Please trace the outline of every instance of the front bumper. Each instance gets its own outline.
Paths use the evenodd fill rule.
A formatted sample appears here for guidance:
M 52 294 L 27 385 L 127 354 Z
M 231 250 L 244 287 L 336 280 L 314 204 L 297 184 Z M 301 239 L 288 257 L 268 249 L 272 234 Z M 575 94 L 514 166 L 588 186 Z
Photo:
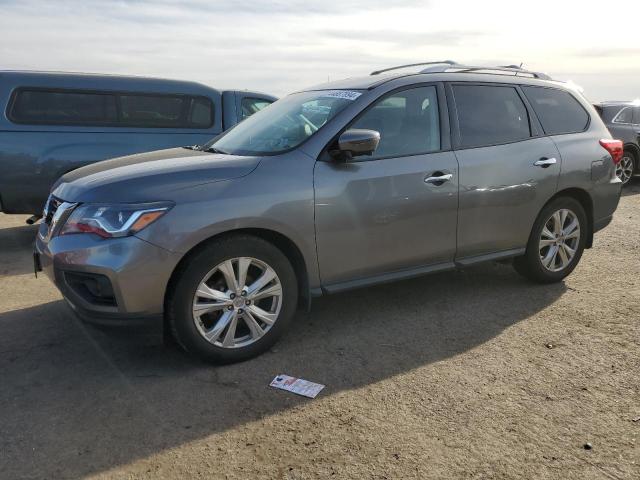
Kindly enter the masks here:
M 103 324 L 131 324 L 150 321 L 162 317 L 164 297 L 169 279 L 180 258 L 179 254 L 173 253 L 133 236 L 106 240 L 91 234 L 78 234 L 59 236 L 46 240 L 47 224 L 41 224 L 35 246 L 35 262 L 54 283 L 76 313 L 85 320 Z M 89 283 L 89 289 L 82 285 L 86 278 Z

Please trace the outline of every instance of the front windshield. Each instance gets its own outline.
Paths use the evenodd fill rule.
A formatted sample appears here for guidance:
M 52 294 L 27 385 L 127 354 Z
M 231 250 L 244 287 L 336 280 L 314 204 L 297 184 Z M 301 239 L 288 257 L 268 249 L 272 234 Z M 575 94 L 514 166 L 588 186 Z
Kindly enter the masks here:
M 312 136 L 324 125 L 347 106 L 362 94 L 357 91 L 335 90 L 323 90 L 297 93 L 287 96 L 248 118 L 218 139 L 202 148 L 235 155 L 271 155 L 284 152 L 296 147 Z

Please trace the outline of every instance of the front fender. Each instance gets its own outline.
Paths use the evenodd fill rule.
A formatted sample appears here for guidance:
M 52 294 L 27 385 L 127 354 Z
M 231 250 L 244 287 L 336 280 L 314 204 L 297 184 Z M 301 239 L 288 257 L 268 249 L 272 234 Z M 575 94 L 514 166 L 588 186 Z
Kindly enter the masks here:
M 254 172 L 242 178 L 200 185 L 177 192 L 178 196 L 172 199 L 176 205 L 170 212 L 147 228 L 138 233 L 139 238 L 171 251 L 185 254 L 204 241 L 221 234 L 244 229 L 258 229 L 277 233 L 296 245 L 303 257 L 309 277 L 309 283 L 312 288 L 319 286 L 319 278 L 315 244 L 313 181 L 313 163 L 299 160 L 289 162 L 273 158 L 262 161 Z

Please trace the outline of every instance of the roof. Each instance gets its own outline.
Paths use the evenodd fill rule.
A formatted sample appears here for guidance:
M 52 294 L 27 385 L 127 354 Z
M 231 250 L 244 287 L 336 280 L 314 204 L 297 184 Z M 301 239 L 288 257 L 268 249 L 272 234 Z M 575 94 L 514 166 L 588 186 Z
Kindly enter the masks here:
M 407 78 L 412 78 L 415 82 L 458 81 L 508 83 L 539 85 L 546 85 L 553 84 L 566 87 L 562 82 L 551 80 L 545 80 L 527 77 L 511 75 L 474 72 L 465 73 L 457 72 L 428 72 L 426 73 L 400 74 L 386 74 L 349 78 L 325 83 L 314 86 L 304 90 L 369 90 L 386 83 L 396 80 Z
M 344 89 L 372 89 L 378 86 L 398 79 L 410 77 L 417 82 L 424 81 L 464 81 L 510 83 L 523 83 L 536 85 L 547 85 L 551 83 L 560 86 L 570 87 L 562 82 L 556 81 L 547 75 L 542 73 L 526 70 L 517 65 L 499 66 L 473 66 L 465 65 L 450 60 L 427 62 L 392 67 L 372 72 L 369 76 L 352 78 L 321 84 L 307 90 Z M 398 71 L 418 67 L 418 71 L 411 71 L 403 73 Z
M 159 92 L 184 90 L 184 93 L 210 92 L 214 89 L 198 82 L 129 75 L 73 72 L 43 71 L 0 70 L 0 83 L 10 83 L 16 86 L 26 86 L 37 87 L 41 86 L 63 88 L 86 88 L 111 90 L 112 89 L 121 89 L 142 90 L 151 89 Z
M 599 102 L 595 105 L 604 106 L 640 106 L 640 100 L 634 100 L 632 101 L 605 101 Z

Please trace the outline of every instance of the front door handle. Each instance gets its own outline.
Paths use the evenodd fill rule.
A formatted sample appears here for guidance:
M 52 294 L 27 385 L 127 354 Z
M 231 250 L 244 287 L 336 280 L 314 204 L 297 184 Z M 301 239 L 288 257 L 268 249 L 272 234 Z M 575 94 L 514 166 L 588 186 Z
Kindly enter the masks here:
M 543 168 L 547 168 L 551 165 L 556 164 L 557 162 L 556 158 L 546 158 L 544 157 L 539 160 L 535 162 L 534 161 L 534 166 L 539 166 Z
M 445 182 L 449 181 L 453 178 L 453 174 L 448 173 L 450 174 L 443 174 L 435 176 L 428 177 L 424 179 L 424 182 L 428 184 L 432 184 L 437 186 L 441 185 Z

